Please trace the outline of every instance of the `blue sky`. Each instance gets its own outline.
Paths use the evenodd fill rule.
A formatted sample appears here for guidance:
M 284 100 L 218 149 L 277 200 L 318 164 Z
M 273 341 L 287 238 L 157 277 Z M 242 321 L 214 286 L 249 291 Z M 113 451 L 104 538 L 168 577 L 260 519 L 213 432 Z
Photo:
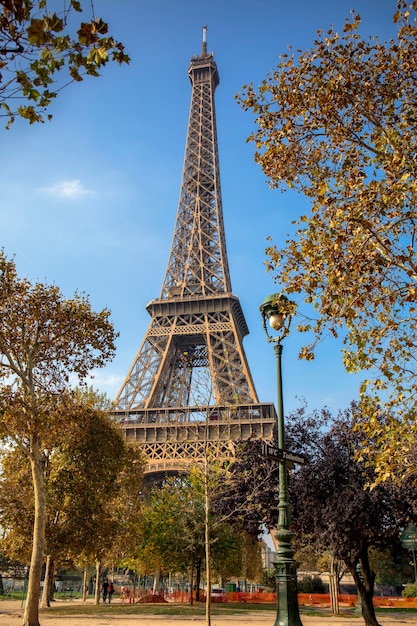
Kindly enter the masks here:
M 1 129 L 0 178 L 0 240 L 8 256 L 14 255 L 19 274 L 34 280 L 57 284 L 68 298 L 77 290 L 88 293 L 95 309 L 110 308 L 116 329 L 120 332 L 115 360 L 97 374 L 92 384 L 113 399 L 128 372 L 149 324 L 145 303 L 159 295 L 169 254 L 178 201 L 191 92 L 187 71 L 190 57 L 201 52 L 202 25 L 208 25 L 207 49 L 214 52 L 221 80 L 216 92 L 216 104 L 224 218 L 233 292 L 238 295 L 251 333 L 243 343 L 260 400 L 268 402 L 276 399 L 274 352 L 264 338 L 258 307 L 265 297 L 276 290 L 271 275 L 267 274 L 264 266 L 267 235 L 279 246 L 284 240 L 293 219 L 307 208 L 303 197 L 270 190 L 260 169 L 253 161 L 253 146 L 245 142 L 253 127 L 252 114 L 241 111 L 233 96 L 247 83 L 259 84 L 289 45 L 303 49 L 311 47 L 317 30 L 333 24 L 340 31 L 351 8 L 359 11 L 363 19 L 362 32 L 385 39 L 393 32 L 391 19 L 396 3 L 390 0 L 251 0 L 95 0 L 95 12 L 109 23 L 111 33 L 124 43 L 132 61 L 128 67 L 105 67 L 102 77 L 67 87 L 51 107 L 52 122 L 32 127 L 20 120 L 8 131 Z M 304 338 L 294 332 L 286 339 L 283 357 L 286 412 L 297 407 L 304 398 L 310 408 L 345 408 L 357 395 L 358 377 L 346 374 L 341 364 L 340 342 L 330 338 L 318 347 L 315 361 L 307 363 L 296 359 Z

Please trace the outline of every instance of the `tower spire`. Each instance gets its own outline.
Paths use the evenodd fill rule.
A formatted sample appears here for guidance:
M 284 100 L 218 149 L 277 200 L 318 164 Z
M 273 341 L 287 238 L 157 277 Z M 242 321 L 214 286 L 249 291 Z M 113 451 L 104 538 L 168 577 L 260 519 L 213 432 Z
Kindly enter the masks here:
M 207 27 L 206 25 L 202 27 L 203 36 L 202 45 L 202 56 L 206 55 L 207 53 L 207 44 L 206 39 L 207 31 Z
M 152 319 L 140 349 L 114 403 L 114 413 L 125 418 L 126 437 L 142 444 L 151 463 L 149 471 L 165 467 L 176 468 L 202 457 L 208 437 L 216 455 L 231 456 L 231 441 L 253 437 L 271 439 L 275 421 L 273 404 L 259 404 L 242 343 L 249 331 L 237 296 L 232 293 L 224 229 L 214 97 L 220 79 L 213 53 L 206 54 L 206 27 L 203 27 L 203 47 L 201 56 L 192 56 L 188 72 L 192 87 L 191 102 L 179 201 L 170 254 L 160 297 L 149 302 L 146 308 Z
M 223 219 L 217 134 L 214 99 L 214 92 L 219 83 L 219 73 L 212 54 L 192 57 L 188 71 L 192 87 L 191 103 L 179 203 L 170 256 L 161 293 L 161 299 L 173 297 L 204 296 L 231 292 L 231 286 L 227 256 Z

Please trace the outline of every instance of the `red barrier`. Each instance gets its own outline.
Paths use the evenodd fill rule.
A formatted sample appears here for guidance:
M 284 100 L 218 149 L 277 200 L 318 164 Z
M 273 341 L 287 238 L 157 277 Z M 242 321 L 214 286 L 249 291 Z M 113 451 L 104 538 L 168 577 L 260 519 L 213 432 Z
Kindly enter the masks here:
M 239 603 L 276 603 L 276 592 L 226 592 L 225 597 L 220 601 Z M 374 596 L 373 601 L 375 607 L 417 608 L 417 598 L 410 598 Z M 316 606 L 331 607 L 330 594 L 318 594 L 298 593 L 298 602 L 300 606 Z M 190 596 L 189 592 L 183 592 L 179 591 L 168 594 L 166 599 L 172 602 L 181 603 L 190 603 Z M 341 594 L 338 596 L 339 604 L 354 608 L 357 604 L 357 596 L 349 594 Z M 200 592 L 200 600 L 205 602 L 205 595 L 203 591 Z M 193 595 L 195 600 L 195 591 Z

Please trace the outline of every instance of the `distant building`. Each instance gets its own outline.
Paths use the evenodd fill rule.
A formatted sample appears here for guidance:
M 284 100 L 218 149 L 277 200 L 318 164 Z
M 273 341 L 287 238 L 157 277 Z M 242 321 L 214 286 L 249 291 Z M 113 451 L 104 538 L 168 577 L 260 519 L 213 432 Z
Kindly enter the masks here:
M 264 542 L 262 544 L 262 562 L 263 568 L 267 570 L 272 569 L 273 569 L 273 563 L 276 562 L 276 552 L 271 548 Z

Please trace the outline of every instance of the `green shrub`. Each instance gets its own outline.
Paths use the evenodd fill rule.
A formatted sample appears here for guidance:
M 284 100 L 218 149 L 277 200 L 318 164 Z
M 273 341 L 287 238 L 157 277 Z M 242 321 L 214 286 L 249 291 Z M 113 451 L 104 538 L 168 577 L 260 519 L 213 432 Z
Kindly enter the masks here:
M 406 584 L 403 591 L 402 592 L 402 596 L 407 598 L 416 597 L 417 597 L 417 584 L 415 583 L 410 583 Z
M 298 580 L 297 586 L 298 588 L 298 592 L 303 593 L 316 593 L 321 594 L 326 593 L 326 589 L 320 577 L 316 576 L 312 577 L 313 576 L 306 576 L 303 578 Z

